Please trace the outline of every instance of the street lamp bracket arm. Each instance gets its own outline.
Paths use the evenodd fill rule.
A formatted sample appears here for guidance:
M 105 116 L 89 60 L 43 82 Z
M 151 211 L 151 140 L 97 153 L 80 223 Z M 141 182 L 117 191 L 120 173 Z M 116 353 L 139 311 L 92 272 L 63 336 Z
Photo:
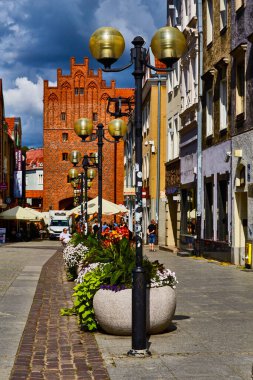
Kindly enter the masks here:
M 108 68 L 102 67 L 102 71 L 105 72 L 119 72 L 123 71 L 127 69 L 133 65 L 133 61 L 124 66 L 120 68 Z
M 155 71 L 161 72 L 165 72 L 168 73 L 174 70 L 175 69 L 171 67 L 165 68 L 158 68 L 146 62 L 145 61 L 144 65 L 149 68 Z
M 119 140 L 117 140 L 116 136 L 114 140 L 111 140 L 107 138 L 104 136 L 103 135 L 103 139 L 107 141 L 108 142 L 115 144 L 115 143 L 119 143 Z M 121 138 L 121 136 L 118 137 Z

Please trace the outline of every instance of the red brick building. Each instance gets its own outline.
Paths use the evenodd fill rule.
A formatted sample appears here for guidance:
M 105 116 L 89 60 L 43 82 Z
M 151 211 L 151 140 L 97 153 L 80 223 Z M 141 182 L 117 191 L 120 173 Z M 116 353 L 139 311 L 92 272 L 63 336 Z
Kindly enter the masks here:
M 95 73 L 89 67 L 89 59 L 84 57 L 84 63 L 78 65 L 72 57 L 70 59 L 70 75 L 63 75 L 61 69 L 57 69 L 57 87 L 49 87 L 48 81 L 44 80 L 44 189 L 43 210 L 56 209 L 69 209 L 73 207 L 73 189 L 68 180 L 68 171 L 72 166 L 67 157 L 72 150 L 79 150 L 82 155 L 97 151 L 97 141 L 82 144 L 81 139 L 77 137 L 74 131 L 74 123 L 78 118 L 85 117 L 93 120 L 94 128 L 99 123 L 103 123 L 106 129 L 108 122 L 113 118 L 106 112 L 108 97 L 115 98 L 120 96 L 125 98 L 133 96 L 133 89 L 117 89 L 113 79 L 108 87 L 102 76 L 101 68 Z M 123 142 L 118 143 L 115 155 L 115 145 L 104 140 L 103 151 L 103 198 L 118 203 L 123 203 L 123 178 L 124 174 L 123 153 Z M 89 200 L 97 195 L 97 177 L 88 193 Z M 110 138 L 109 134 L 105 130 L 105 136 Z M 115 169 L 117 174 L 115 187 Z

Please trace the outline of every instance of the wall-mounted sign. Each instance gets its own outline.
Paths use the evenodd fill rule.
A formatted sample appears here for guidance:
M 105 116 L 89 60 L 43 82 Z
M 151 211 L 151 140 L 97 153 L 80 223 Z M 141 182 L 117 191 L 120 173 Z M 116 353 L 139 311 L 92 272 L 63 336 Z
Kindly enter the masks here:
M 15 170 L 17 171 L 21 171 L 22 169 L 22 153 L 20 149 L 16 149 L 15 152 Z
M 22 171 L 14 171 L 14 197 L 17 198 L 22 198 Z

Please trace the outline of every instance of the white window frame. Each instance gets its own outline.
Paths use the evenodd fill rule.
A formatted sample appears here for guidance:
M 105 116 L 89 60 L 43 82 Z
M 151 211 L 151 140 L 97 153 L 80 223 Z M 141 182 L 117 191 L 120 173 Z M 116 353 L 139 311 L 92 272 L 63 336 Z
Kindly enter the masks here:
M 207 29 L 206 27 L 207 33 L 207 45 L 209 45 L 213 40 L 213 1 L 211 0 L 207 0 L 206 7 L 206 11 L 207 15 L 206 20 L 207 18 Z
M 220 0 L 220 30 L 222 30 L 226 27 L 227 23 L 227 0 Z
M 212 136 L 213 134 L 213 90 L 211 87 L 206 93 L 206 137 Z
M 227 79 L 225 76 L 220 82 L 220 91 L 219 104 L 219 108 L 220 118 L 219 116 L 220 122 L 220 130 L 226 129 L 227 127 Z
M 173 127 L 173 119 L 172 117 L 168 119 L 167 132 L 167 161 L 169 161 L 173 158 L 174 154 L 173 136 L 174 132 Z
M 173 129 L 174 137 L 173 135 L 174 145 L 174 157 L 172 158 L 176 158 L 179 157 L 179 117 L 177 113 L 174 117 Z
M 236 56 L 236 115 L 238 115 L 242 113 L 245 113 L 245 106 L 246 100 L 245 102 L 246 90 L 246 79 L 245 60 L 245 55 L 244 53 L 243 57 L 237 58 Z M 243 89 L 243 93 L 241 96 L 238 90 L 239 88 L 238 82 L 240 85 L 240 81 L 238 73 L 238 69 L 241 70 L 243 69 L 244 70 L 244 74 Z
M 38 175 L 38 183 L 39 185 L 43 185 L 43 174 L 41 173 L 39 174 Z

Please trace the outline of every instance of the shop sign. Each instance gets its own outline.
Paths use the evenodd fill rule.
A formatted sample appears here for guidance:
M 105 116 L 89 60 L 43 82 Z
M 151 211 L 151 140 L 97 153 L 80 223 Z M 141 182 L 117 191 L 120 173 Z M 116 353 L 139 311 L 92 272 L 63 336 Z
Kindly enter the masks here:
M 20 149 L 16 149 L 15 152 L 15 170 L 17 171 L 21 171 L 22 169 L 22 151 Z
M 135 188 L 133 187 L 128 187 L 124 188 L 124 195 L 127 196 L 134 196 L 135 194 Z

